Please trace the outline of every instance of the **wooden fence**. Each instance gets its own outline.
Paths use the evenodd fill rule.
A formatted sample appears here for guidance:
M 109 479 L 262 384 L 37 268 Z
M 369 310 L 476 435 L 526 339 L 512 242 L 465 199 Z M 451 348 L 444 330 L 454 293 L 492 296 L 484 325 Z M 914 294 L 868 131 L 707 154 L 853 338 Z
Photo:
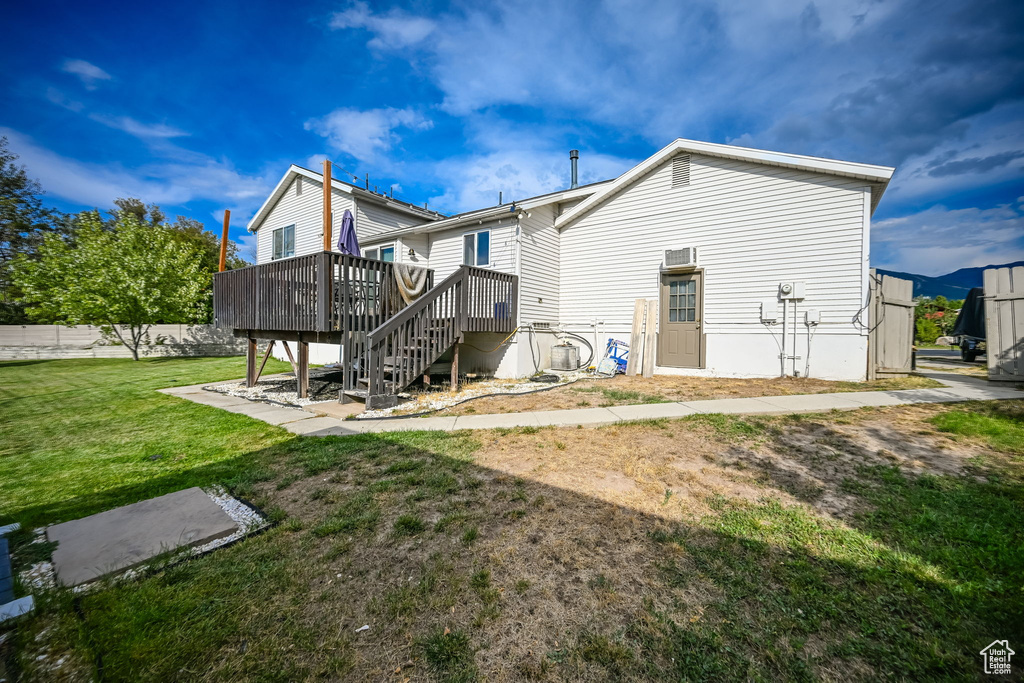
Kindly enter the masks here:
M 868 379 L 873 380 L 879 376 L 906 375 L 912 371 L 912 349 L 915 331 L 914 322 L 913 282 L 888 276 L 877 276 L 875 269 L 870 270 L 870 298 L 869 303 L 870 319 Z
M 985 269 L 983 276 L 986 322 L 986 348 L 989 380 L 1024 382 L 1024 266 L 1011 268 Z

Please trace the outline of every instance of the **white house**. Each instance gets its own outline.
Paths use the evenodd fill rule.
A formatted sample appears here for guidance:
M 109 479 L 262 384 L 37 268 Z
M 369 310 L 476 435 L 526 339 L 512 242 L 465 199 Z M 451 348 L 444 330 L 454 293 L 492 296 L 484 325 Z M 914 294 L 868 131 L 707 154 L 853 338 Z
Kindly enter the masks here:
M 636 299 L 658 299 L 656 373 L 711 376 L 770 377 L 785 374 L 844 380 L 864 380 L 868 366 L 870 219 L 892 175 L 894 168 L 677 139 L 618 178 L 447 217 L 335 180 L 332 187 L 335 236 L 344 210 L 351 209 L 364 255 L 432 268 L 436 283 L 465 264 L 519 275 L 517 332 L 501 346 L 504 334 L 468 334 L 461 362 L 466 371 L 493 372 L 500 376 L 525 376 L 550 366 L 550 348 L 569 332 L 586 360 L 589 342 L 599 359 L 608 339 L 629 340 Z M 248 226 L 258 237 L 259 263 L 322 250 L 322 175 L 293 165 Z M 314 343 L 310 351 L 313 362 L 337 361 L 338 348 Z

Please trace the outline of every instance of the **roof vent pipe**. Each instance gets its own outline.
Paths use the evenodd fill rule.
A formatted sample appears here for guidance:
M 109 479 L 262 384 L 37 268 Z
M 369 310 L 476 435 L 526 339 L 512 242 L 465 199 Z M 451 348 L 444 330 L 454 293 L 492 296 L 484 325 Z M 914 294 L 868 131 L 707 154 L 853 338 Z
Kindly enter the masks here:
M 574 189 L 578 187 L 578 171 L 577 167 L 579 155 L 579 151 L 575 149 L 571 149 L 569 154 L 571 162 L 571 184 L 570 189 Z

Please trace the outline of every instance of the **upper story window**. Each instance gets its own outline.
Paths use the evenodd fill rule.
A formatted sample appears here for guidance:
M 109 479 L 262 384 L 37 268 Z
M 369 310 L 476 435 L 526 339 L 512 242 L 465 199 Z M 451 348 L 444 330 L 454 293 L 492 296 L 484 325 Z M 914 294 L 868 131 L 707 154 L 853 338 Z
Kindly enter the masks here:
M 490 265 L 490 230 L 468 233 L 464 235 L 464 257 L 463 261 L 464 265 L 476 266 L 481 267 Z
M 294 224 L 277 229 L 273 231 L 273 238 L 272 259 L 274 260 L 291 257 L 295 255 L 295 239 L 294 234 L 295 228 Z
M 395 258 L 395 245 L 393 244 L 369 248 L 364 250 L 364 257 L 372 259 L 377 259 L 388 262 L 394 262 Z

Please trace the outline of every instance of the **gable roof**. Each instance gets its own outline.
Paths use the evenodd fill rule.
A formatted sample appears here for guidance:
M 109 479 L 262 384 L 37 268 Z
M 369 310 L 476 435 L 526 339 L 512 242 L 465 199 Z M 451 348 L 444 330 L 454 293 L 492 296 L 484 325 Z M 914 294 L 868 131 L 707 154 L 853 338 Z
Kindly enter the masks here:
M 392 209 L 421 219 L 426 223 L 444 218 L 443 214 L 429 210 L 367 190 L 332 177 L 332 189 L 338 190 L 361 200 L 368 200 L 372 203 Z M 248 232 L 255 232 L 290 186 L 292 181 L 298 177 L 304 177 L 322 185 L 323 181 L 323 174 L 292 164 L 266 200 L 247 225 Z
M 555 225 L 561 229 L 582 216 L 612 196 L 677 154 L 687 152 L 695 154 L 746 161 L 768 165 L 809 171 L 864 180 L 870 184 L 872 194 L 871 209 L 873 213 L 895 169 L 890 167 L 835 160 L 690 140 L 679 138 L 624 173 L 575 207 L 556 218 Z

